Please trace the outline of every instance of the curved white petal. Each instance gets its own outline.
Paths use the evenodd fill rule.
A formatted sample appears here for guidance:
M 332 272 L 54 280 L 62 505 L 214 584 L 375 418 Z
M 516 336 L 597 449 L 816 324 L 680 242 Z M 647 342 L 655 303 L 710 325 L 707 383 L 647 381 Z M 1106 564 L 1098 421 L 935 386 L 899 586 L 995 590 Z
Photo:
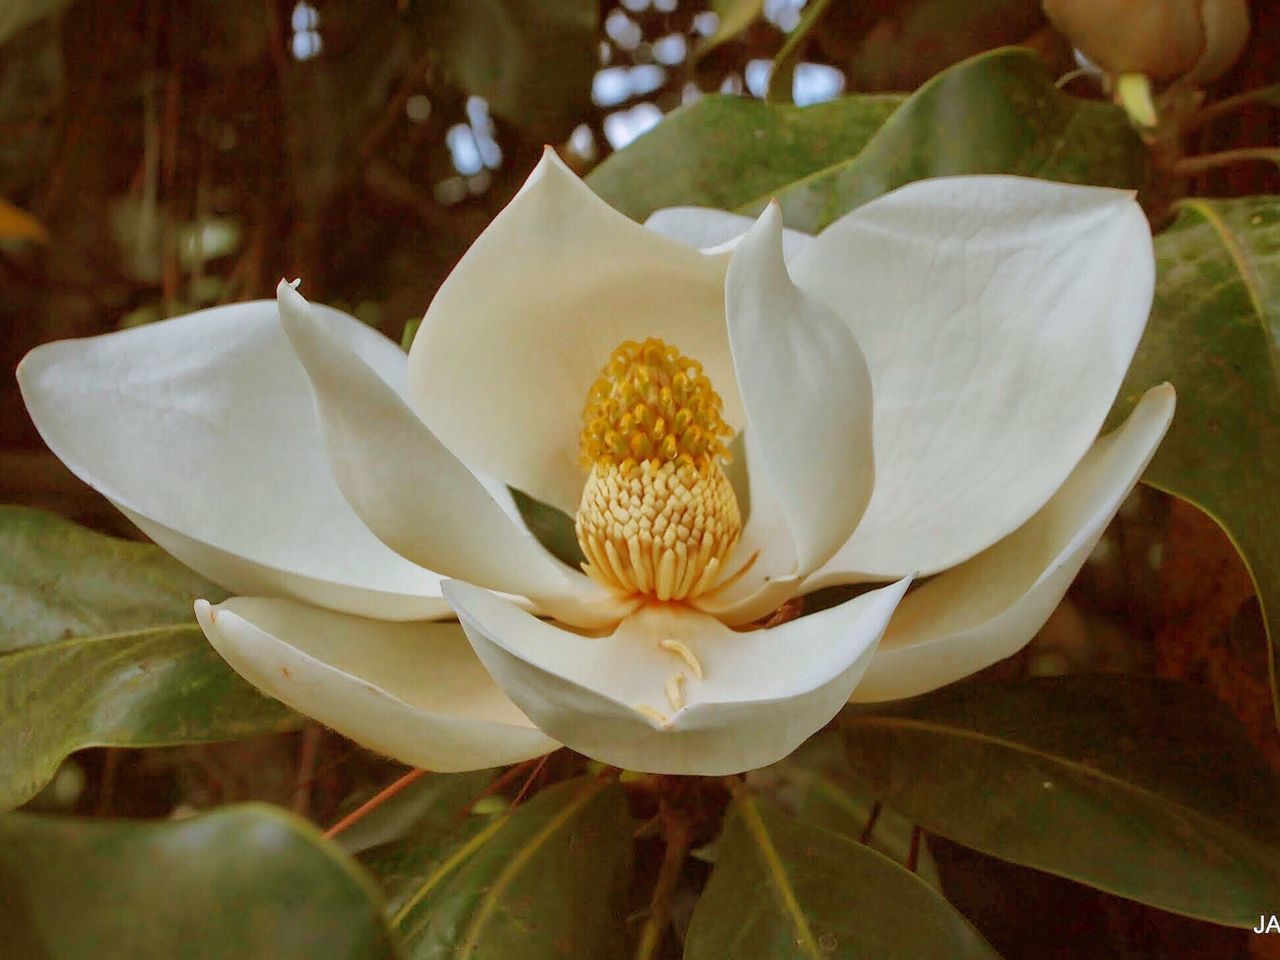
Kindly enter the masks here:
M 866 361 L 850 329 L 823 304 L 806 295 L 792 283 L 782 256 L 782 228 L 780 208 L 772 202 L 735 250 L 726 276 L 726 307 L 730 343 L 749 430 L 761 453 L 755 484 L 762 480 L 777 498 L 795 546 L 799 574 L 806 575 L 830 558 L 852 534 L 871 497 L 875 473 L 872 439 L 872 384 Z
M 390 619 L 429 618 L 449 613 L 438 588 L 439 577 L 401 558 L 375 538 L 348 506 L 329 473 L 307 378 L 280 326 L 275 301 L 258 301 L 205 310 L 171 320 L 98 337 L 45 344 L 30 352 L 17 371 L 29 414 L 51 450 L 81 478 L 101 492 L 171 554 L 233 592 L 290 596 L 331 608 Z M 403 389 L 406 358 L 397 346 L 353 317 L 319 307 L 337 337 L 394 389 Z
M 1154 265 L 1148 222 L 1131 194 L 1121 191 L 999 176 L 945 178 L 914 183 L 857 209 L 825 230 L 789 265 L 797 286 L 821 298 L 849 323 L 870 365 L 875 397 L 876 486 L 871 504 L 853 536 L 813 583 L 818 585 L 944 569 L 966 559 L 1017 528 L 1048 500 L 1091 444 L 1117 392 L 1145 324 L 1153 291 Z
M 711 253 L 732 251 L 745 233 L 752 227 L 755 221 L 750 217 L 717 209 L 687 206 L 666 208 L 654 212 L 645 222 L 646 227 L 664 236 Z M 784 229 L 782 239 L 784 261 L 789 260 L 813 239 L 811 235 L 797 230 Z
M 955 681 L 1017 652 L 1036 634 L 1054 610 L 1119 507 L 1149 463 L 1173 416 L 1175 401 L 1173 388 L 1167 384 L 1149 390 L 1122 426 L 1098 440 L 1052 499 L 1019 530 L 969 561 L 934 578 L 902 601 L 866 675 L 853 694 L 853 701 L 872 702 L 916 695 Z
M 196 602 L 196 616 L 209 641 L 235 670 L 255 687 L 369 748 L 409 764 L 440 772 L 480 769 L 521 761 L 556 749 L 558 745 L 539 731 L 502 692 L 480 664 L 457 623 L 389 623 L 329 612 L 289 601 L 238 597 L 213 607 L 204 600 Z
M 629 769 L 670 774 L 723 775 L 767 765 L 786 755 L 836 715 L 864 671 L 880 635 L 907 586 L 906 580 L 860 596 L 840 606 L 766 630 L 735 633 L 713 618 L 679 605 L 651 605 L 640 610 L 606 637 L 586 638 L 535 618 L 484 589 L 450 580 L 443 587 L 476 651 L 494 678 L 539 728 L 566 745 L 593 758 Z M 698 668 L 676 650 L 659 646 L 670 639 L 684 644 Z
M 437 437 L 470 466 L 571 514 L 577 509 L 586 477 L 577 459 L 582 413 L 589 389 L 615 348 L 624 340 L 661 337 L 701 363 L 724 402 L 726 419 L 736 428 L 742 420 L 724 322 L 723 281 L 727 257 L 708 257 L 655 234 L 608 207 L 548 150 L 524 187 L 471 247 L 436 294 L 414 340 L 409 363 L 410 402 Z
M 598 613 L 574 617 L 576 604 L 554 604 L 555 598 L 573 598 L 606 609 L 603 622 L 615 622 L 627 611 L 602 587 L 554 559 L 520 523 L 515 522 L 471 471 L 433 435 L 404 400 L 336 336 L 329 323 L 286 282 L 277 289 L 281 322 L 310 378 L 323 424 L 330 465 L 341 490 L 357 514 L 380 539 L 398 553 L 421 566 L 473 580 L 495 590 L 548 600 L 574 623 L 600 624 Z

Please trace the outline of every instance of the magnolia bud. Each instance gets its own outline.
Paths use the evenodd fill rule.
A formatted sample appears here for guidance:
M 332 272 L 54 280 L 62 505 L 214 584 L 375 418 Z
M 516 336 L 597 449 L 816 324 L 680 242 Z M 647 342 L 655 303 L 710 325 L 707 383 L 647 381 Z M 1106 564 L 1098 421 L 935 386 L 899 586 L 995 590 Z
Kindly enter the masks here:
M 1044 11 L 1053 24 L 1088 58 L 1113 75 L 1143 74 L 1158 82 L 1182 79 L 1193 85 L 1204 84 L 1225 72 L 1236 61 L 1249 35 L 1247 0 L 1043 0 Z

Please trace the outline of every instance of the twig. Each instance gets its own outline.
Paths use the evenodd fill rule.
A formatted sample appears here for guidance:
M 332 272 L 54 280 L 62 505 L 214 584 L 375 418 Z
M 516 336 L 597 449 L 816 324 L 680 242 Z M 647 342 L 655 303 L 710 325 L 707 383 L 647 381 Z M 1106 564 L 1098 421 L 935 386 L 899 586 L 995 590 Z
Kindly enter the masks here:
M 906 868 L 913 873 L 917 872 L 919 860 L 922 835 L 922 829 L 917 825 L 913 825 L 908 852 L 905 864 Z
M 506 787 L 537 762 L 539 758 L 534 758 L 514 765 L 509 768 L 472 799 L 458 814 L 454 820 L 460 821 L 466 818 L 481 800 L 498 792 Z
M 332 838 L 344 831 L 429 772 L 419 768 L 410 771 L 374 796 L 351 813 L 344 817 L 323 833 L 326 838 Z
M 882 801 L 876 800 L 873 804 L 869 815 L 865 825 L 859 837 L 859 842 L 865 845 L 869 844 L 882 809 Z
M 552 754 L 548 753 L 539 759 L 536 766 L 518 792 L 512 803 L 512 807 L 518 806 L 543 770 L 551 755 Z
M 1184 177 L 1194 176 L 1221 167 L 1243 162 L 1260 161 L 1280 164 L 1280 149 L 1268 147 L 1245 147 L 1180 159 L 1172 166 L 1172 171 L 1175 176 Z
M 311 790 L 319 748 L 323 733 L 322 728 L 317 724 L 308 724 L 303 732 L 300 745 L 298 767 L 291 805 L 294 812 L 303 817 L 307 816 L 310 808 Z
M 690 847 L 692 833 L 690 825 L 684 817 L 668 810 L 664 820 L 666 848 L 652 894 L 648 914 L 638 942 L 635 960 L 653 960 L 658 957 L 669 920 L 670 903 Z
M 1267 102 L 1267 98 L 1274 95 L 1274 86 L 1269 85 L 1225 98 L 1205 105 L 1198 111 L 1187 118 L 1182 127 L 1183 134 L 1198 130 L 1223 116 L 1256 102 Z
M 108 814 L 114 795 L 114 788 L 121 750 L 108 747 L 105 751 L 101 776 L 99 795 L 94 815 L 101 817 Z

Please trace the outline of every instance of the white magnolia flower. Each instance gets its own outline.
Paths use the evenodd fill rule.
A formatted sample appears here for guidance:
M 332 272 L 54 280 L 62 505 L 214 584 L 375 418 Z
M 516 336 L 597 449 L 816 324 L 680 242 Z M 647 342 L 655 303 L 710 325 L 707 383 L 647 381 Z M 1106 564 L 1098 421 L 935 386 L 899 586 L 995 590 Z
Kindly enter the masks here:
M 103 337 L 42 345 L 18 371 L 28 408 L 50 448 L 172 554 L 238 595 L 221 605 L 197 604 L 199 624 L 227 662 L 257 687 L 363 743 L 409 763 L 443 771 L 507 764 L 565 745 L 611 764 L 647 771 L 722 775 L 775 762 L 829 721 L 844 703 L 911 696 L 965 676 L 1019 650 L 1045 621 L 1151 457 L 1173 414 L 1173 389 L 1153 388 L 1118 431 L 1096 440 L 1145 323 L 1153 291 L 1149 227 L 1130 194 L 1008 177 L 967 177 L 919 182 L 861 207 L 814 238 L 784 231 L 775 206 L 756 220 L 700 209 L 662 211 L 643 228 L 610 209 L 550 154 L 461 261 L 433 300 L 409 355 L 350 316 L 309 304 L 287 284 L 273 301 L 226 306 Z M 555 560 L 524 527 L 507 488 L 519 489 L 576 517 L 586 573 Z M 850 601 L 797 619 L 753 628 L 788 599 L 832 584 L 878 584 Z

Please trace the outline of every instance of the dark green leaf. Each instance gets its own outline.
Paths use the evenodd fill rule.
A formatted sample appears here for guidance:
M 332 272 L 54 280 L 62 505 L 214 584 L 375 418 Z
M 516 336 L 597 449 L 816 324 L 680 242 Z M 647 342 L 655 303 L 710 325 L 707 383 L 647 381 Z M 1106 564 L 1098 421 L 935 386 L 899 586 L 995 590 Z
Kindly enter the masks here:
M 743 793 L 736 801 L 718 848 L 715 868 L 691 921 L 684 957 L 688 960 L 758 960 L 908 957 L 918 960 L 996 957 L 980 936 L 930 885 L 872 849 L 847 837 L 790 818 Z
M 752 25 L 761 15 L 764 5 L 764 0 L 711 0 L 711 10 L 717 14 L 719 21 L 716 31 L 701 44 L 697 51 L 699 56 L 739 35 Z
M 593 0 L 437 0 L 422 7 L 428 39 L 440 52 L 443 65 L 465 92 L 485 97 L 494 113 L 534 134 L 548 138 L 563 137 L 590 109 L 591 80 L 598 58 L 598 4 Z
M 193 601 L 200 596 L 215 602 L 226 597 L 225 592 L 151 545 L 101 535 L 47 512 L 24 507 L 0 506 L 0 653 L 33 648 L 77 637 L 130 632 L 165 625 L 194 624 Z
M 924 178 L 964 174 L 1013 174 L 1062 181 L 1121 187 L 1138 187 L 1142 176 L 1144 152 L 1122 111 L 1109 104 L 1077 99 L 1057 89 L 1043 62 L 1029 50 L 1011 47 L 974 57 L 945 71 L 917 90 L 886 122 L 858 155 L 813 173 L 776 194 L 789 226 L 814 233 L 859 205 L 907 183 Z M 747 209 L 760 208 L 770 198 L 763 193 Z
M 1280 197 L 1262 197 L 1231 200 L 1185 200 L 1174 226 L 1157 237 L 1158 283 L 1151 318 L 1113 414 L 1113 423 L 1124 417 L 1146 387 L 1168 379 L 1178 391 L 1178 412 L 1144 480 L 1198 506 L 1220 523 L 1239 549 L 1254 579 L 1270 637 L 1273 704 L 1280 724 L 1280 537 L 1280 356 Z
M 991 855 L 1067 877 L 1166 910 L 1229 925 L 1252 926 L 1280 900 L 1280 827 L 1274 817 L 1280 801 L 1280 783 L 1259 759 L 1235 721 L 1221 705 L 1190 687 L 1146 677 L 1078 676 L 953 686 L 914 700 L 846 711 L 841 725 L 854 767 L 875 793 L 926 828 Z
M 621 788 L 611 779 L 580 779 L 557 784 L 510 813 L 493 820 L 472 816 L 453 833 L 431 829 L 412 839 L 369 851 L 364 860 L 387 887 L 394 924 L 413 960 L 483 960 L 518 956 L 524 960 L 611 956 L 622 934 L 620 903 L 628 884 L 633 826 Z
M 291 728 L 296 716 L 283 706 L 262 696 L 227 667 L 195 626 L 192 604 L 195 597 L 219 598 L 224 594 L 153 546 L 102 536 L 43 511 L 5 506 L 0 509 L 0 810 L 23 803 L 46 782 L 67 754 L 87 745 L 146 746 L 228 739 Z
M 785 760 L 747 775 L 752 788 L 767 795 L 788 813 L 807 824 L 824 828 L 862 842 L 905 867 L 909 863 L 914 825 L 899 812 L 871 795 L 865 782 L 856 776 L 849 762 L 841 736 L 836 731 L 825 731 L 811 738 Z M 937 870 L 925 838 L 920 837 L 916 855 L 915 873 L 936 888 L 941 888 Z
M 559 509 L 536 499 L 515 488 L 509 488 L 517 508 L 526 527 L 550 553 L 576 571 L 585 559 L 575 531 L 574 519 Z
M 267 956 L 277 960 L 361 960 L 396 956 L 382 913 L 379 894 L 368 877 L 306 823 L 272 806 L 249 805 L 226 808 L 188 821 L 157 823 L 73 819 L 16 813 L 0 818 L 0 956 L 36 960 L 174 960 L 227 960 Z
M 829 6 L 831 0 L 812 0 L 805 8 L 800 21 L 790 33 L 774 60 L 770 73 L 766 98 L 769 103 L 793 103 L 793 89 L 795 69 L 810 34 Z
M 891 95 L 851 97 L 802 108 L 770 105 L 749 99 L 715 95 L 676 110 L 651 131 L 604 161 L 586 180 L 600 196 L 627 215 L 642 221 L 656 210 L 669 206 L 690 205 L 732 209 L 777 190 L 797 179 L 844 161 L 857 154 L 903 99 Z
M 337 842 L 350 853 L 355 854 L 412 835 L 424 835 L 445 832 L 456 826 L 467 806 L 494 778 L 494 770 L 482 770 L 455 774 L 434 774 L 423 777 L 382 803 L 338 835 Z

